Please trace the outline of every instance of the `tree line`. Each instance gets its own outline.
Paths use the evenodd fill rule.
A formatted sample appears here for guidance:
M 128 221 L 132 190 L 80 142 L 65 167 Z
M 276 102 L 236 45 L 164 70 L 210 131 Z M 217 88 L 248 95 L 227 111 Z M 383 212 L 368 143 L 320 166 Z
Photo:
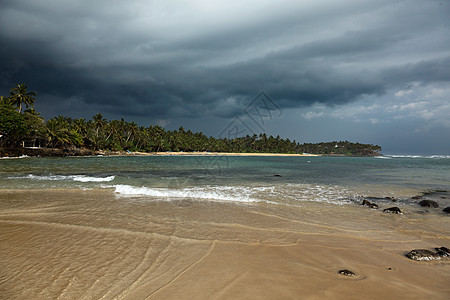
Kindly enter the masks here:
M 378 145 L 353 143 L 346 141 L 319 143 L 309 143 L 301 144 L 293 140 L 261 134 L 230 139 L 209 137 L 201 132 L 193 132 L 182 127 L 174 131 L 167 130 L 158 125 L 152 125 L 148 127 L 140 126 L 134 122 L 128 122 L 123 119 L 119 120 L 106 120 L 100 112 L 89 119 L 59 116 L 46 120 L 33 108 L 35 100 L 36 93 L 28 92 L 26 84 L 20 84 L 11 89 L 9 97 L 0 97 L 0 147 L 7 148 L 27 147 L 60 148 L 66 149 L 83 148 L 94 150 L 129 151 L 158 152 L 162 151 L 207 152 L 266 153 L 307 153 L 336 155 L 365 156 L 378 155 L 382 148 Z

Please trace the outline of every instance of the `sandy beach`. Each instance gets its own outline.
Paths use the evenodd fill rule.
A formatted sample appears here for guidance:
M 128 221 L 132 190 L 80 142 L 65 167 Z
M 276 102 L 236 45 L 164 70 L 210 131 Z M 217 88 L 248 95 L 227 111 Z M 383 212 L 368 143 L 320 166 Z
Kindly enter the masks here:
M 0 195 L 0 270 L 0 294 L 2 299 L 298 299 L 449 299 L 450 261 L 419 262 L 410 260 L 403 255 L 414 248 L 431 248 L 450 244 L 448 223 L 442 223 L 442 217 L 430 216 L 424 219 L 379 213 L 359 206 L 343 207 L 324 203 L 308 203 L 298 209 L 264 204 L 254 205 L 189 200 L 149 202 L 131 198 L 116 198 L 110 191 L 50 190 L 15 191 L 1 190 Z M 357 274 L 353 278 L 337 274 L 339 269 L 349 269 Z
M 321 156 L 318 154 L 311 154 L 307 153 L 301 154 L 276 153 L 239 153 L 217 152 L 147 152 L 112 152 L 114 153 L 108 152 L 98 152 L 106 155 L 117 155 L 154 156 L 154 155 L 159 156 L 251 156 L 272 157 L 270 156 L 277 157 L 308 157 Z

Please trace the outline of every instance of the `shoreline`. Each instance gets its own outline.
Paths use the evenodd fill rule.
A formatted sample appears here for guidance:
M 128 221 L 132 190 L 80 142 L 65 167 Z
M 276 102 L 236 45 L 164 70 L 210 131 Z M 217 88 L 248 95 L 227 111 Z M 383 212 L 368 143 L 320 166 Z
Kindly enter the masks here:
M 141 152 L 119 151 L 111 151 L 99 150 L 95 151 L 87 149 L 67 149 L 45 148 L 0 148 L 0 158 L 14 158 L 37 157 L 63 157 L 86 156 L 97 156 L 101 155 L 106 156 L 257 156 L 290 157 L 303 157 L 324 156 L 320 154 L 313 154 L 305 153 L 301 154 L 283 153 L 248 153 L 226 152 L 171 152 L 167 151 L 155 152 Z
M 151 153 L 139 152 L 133 152 L 129 154 L 125 154 L 123 155 L 138 156 L 276 156 L 299 157 L 303 157 L 322 156 L 318 154 L 299 154 L 277 153 L 238 153 L 234 152 L 230 153 L 226 152 L 155 152 Z M 121 153 L 117 155 L 122 155 Z

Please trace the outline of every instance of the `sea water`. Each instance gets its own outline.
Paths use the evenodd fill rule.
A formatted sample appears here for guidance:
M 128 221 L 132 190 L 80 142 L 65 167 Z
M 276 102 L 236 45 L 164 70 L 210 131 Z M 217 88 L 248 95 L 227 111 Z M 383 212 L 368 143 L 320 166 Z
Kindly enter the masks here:
M 371 157 L 270 157 L 222 156 L 111 156 L 107 157 L 28 158 L 0 160 L 0 189 L 100 189 L 110 191 L 114 197 L 136 197 L 150 201 L 171 201 L 188 198 L 194 201 L 224 201 L 246 203 L 262 203 L 286 205 L 300 205 L 308 201 L 352 205 L 362 197 L 394 197 L 404 204 L 415 204 L 410 198 L 421 193 L 440 192 L 437 201 L 444 207 L 450 205 L 450 198 L 446 196 L 450 188 L 450 156 L 393 156 Z

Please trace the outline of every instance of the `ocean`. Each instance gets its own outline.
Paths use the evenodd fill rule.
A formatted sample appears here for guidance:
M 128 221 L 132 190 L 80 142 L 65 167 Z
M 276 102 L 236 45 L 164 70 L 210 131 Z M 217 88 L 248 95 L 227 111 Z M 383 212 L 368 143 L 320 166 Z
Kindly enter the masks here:
M 0 160 L 0 189 L 100 189 L 109 191 L 112 197 L 136 197 L 150 201 L 170 201 L 188 198 L 194 201 L 226 201 L 240 203 L 264 203 L 276 205 L 301 205 L 305 202 L 325 202 L 335 204 L 352 204 L 361 197 L 394 197 L 399 199 L 399 205 L 414 205 L 410 198 L 423 192 L 446 191 L 450 190 L 450 156 L 403 156 L 359 157 L 261 157 L 223 156 L 109 156 L 105 157 L 31 158 Z M 444 207 L 450 205 L 450 197 L 437 199 Z
M 331 298 L 361 299 L 361 293 L 372 296 L 366 299 L 449 299 L 450 260 L 419 262 L 406 258 L 405 254 L 413 249 L 430 249 L 450 245 L 450 217 L 442 210 L 450 205 L 450 156 L 323 157 L 319 156 L 290 157 L 233 156 L 99 156 L 85 157 L 0 159 L 0 299 L 218 299 Z M 438 202 L 439 208 L 420 207 L 419 202 L 426 199 Z M 384 213 L 383 209 L 396 206 L 402 210 L 402 215 Z M 338 273 L 342 269 L 351 270 L 356 275 L 347 279 Z M 380 206 L 376 209 L 360 205 L 365 199 Z

